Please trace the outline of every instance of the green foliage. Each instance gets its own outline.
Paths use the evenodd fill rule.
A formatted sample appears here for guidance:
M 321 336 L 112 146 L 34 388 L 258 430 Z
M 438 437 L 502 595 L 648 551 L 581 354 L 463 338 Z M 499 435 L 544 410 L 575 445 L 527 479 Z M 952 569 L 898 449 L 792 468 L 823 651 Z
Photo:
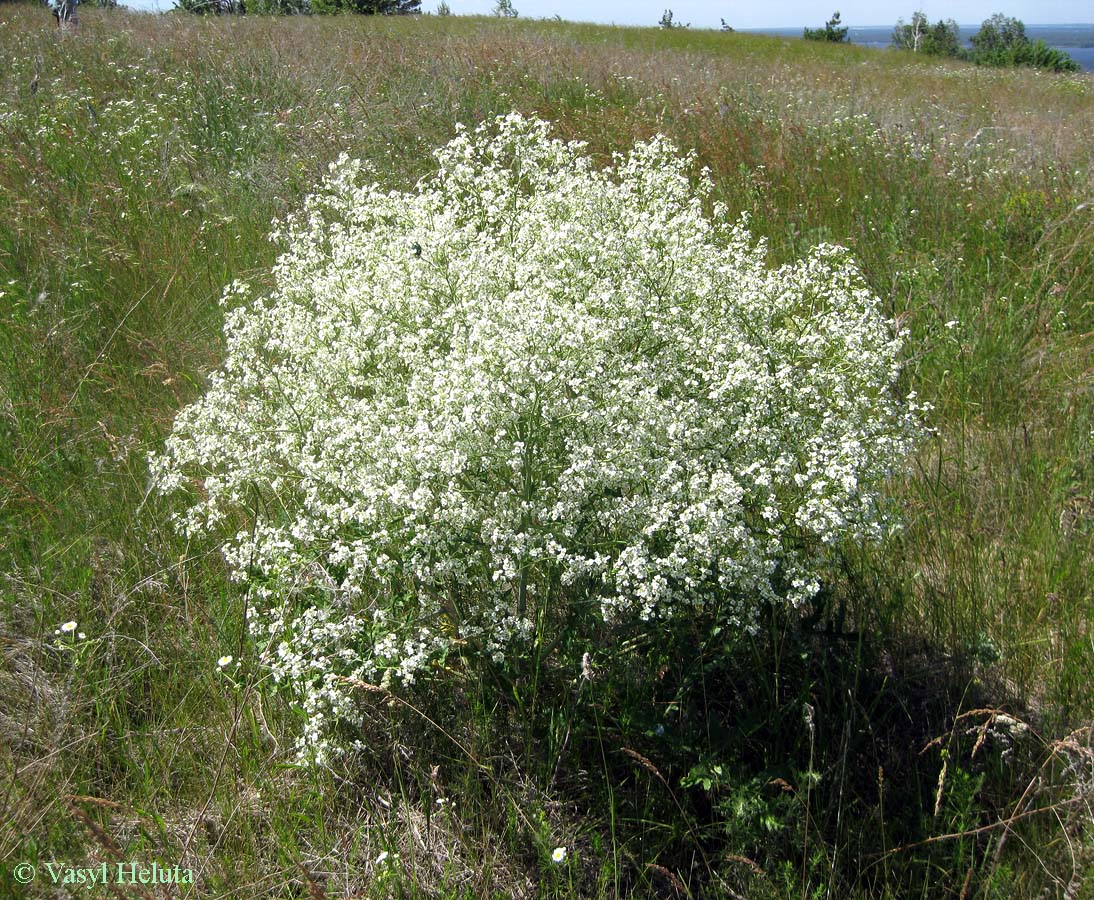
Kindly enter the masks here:
M 812 41 L 823 41 L 835 43 L 842 43 L 846 41 L 849 28 L 840 26 L 840 14 L 837 10 L 825 24 L 824 28 L 812 29 L 806 28 L 803 35 L 804 39 Z
M 984 21 L 979 31 L 971 39 L 972 49 L 966 50 L 961 47 L 958 26 L 953 20 L 940 20 L 932 26 L 922 12 L 916 11 L 908 24 L 899 19 L 893 33 L 892 45 L 896 48 L 929 55 L 962 58 L 978 64 L 1003 67 L 1026 66 L 1058 72 L 1079 72 L 1080 66 L 1064 52 L 1047 46 L 1043 41 L 1030 42 L 1025 32 L 1025 26 L 1020 20 L 997 14 Z
M 910 24 L 899 19 L 892 35 L 892 47 L 930 55 L 957 57 L 961 50 L 958 24 L 953 20 L 940 20 L 932 26 L 921 10 L 913 13 Z
M 421 0 L 310 0 L 310 12 L 322 15 L 344 13 L 367 15 L 415 15 L 420 13 Z
M 246 12 L 246 0 L 175 0 L 175 9 L 199 15 L 209 15 L 242 14 Z
M 507 18 L 517 18 L 519 13 L 514 6 L 512 0 L 497 0 L 493 13 L 496 17 Z
M 1013 48 L 1029 43 L 1023 22 L 1015 18 L 1006 16 L 1001 13 L 995 13 L 982 23 L 980 30 L 970 39 L 973 48 L 977 53 L 988 54 L 1007 51 Z
M 437 7 L 435 14 L 439 16 L 451 16 L 452 12 L 450 7 L 446 0 L 441 0 Z
M 967 58 L 976 64 L 1003 67 L 1025 66 L 1056 72 L 1078 72 L 1082 67 L 1065 52 L 1048 46 L 1041 39 L 1031 43 L 1026 34 L 1024 23 L 1019 20 L 996 13 L 982 23 L 980 30 L 971 38 L 972 49 L 967 53 Z
M 666 30 L 677 29 L 685 29 L 690 27 L 690 23 L 685 24 L 674 20 L 674 15 L 672 9 L 666 9 L 658 23 L 659 27 Z
M 311 12 L 310 0 L 247 0 L 247 9 L 249 13 L 269 15 L 305 15 Z
M 1048 46 L 1041 40 L 1037 41 L 1003 45 L 990 50 L 973 49 L 968 58 L 977 64 L 1001 67 L 1015 67 L 1024 66 L 1056 72 L 1078 72 L 1082 67 L 1065 52 Z

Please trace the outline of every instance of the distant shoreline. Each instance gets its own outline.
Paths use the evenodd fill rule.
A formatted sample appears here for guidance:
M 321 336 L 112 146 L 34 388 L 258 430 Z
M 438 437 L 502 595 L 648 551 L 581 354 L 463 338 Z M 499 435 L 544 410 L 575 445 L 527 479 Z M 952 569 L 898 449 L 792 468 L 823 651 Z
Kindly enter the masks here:
M 1073 24 L 1025 24 L 1026 33 L 1030 40 L 1044 40 L 1046 44 L 1064 49 L 1094 49 L 1094 23 L 1077 23 Z M 867 45 L 889 44 L 896 22 L 888 25 L 848 26 L 848 38 L 852 44 Z M 759 34 L 782 37 L 801 37 L 805 26 L 792 27 L 746 28 L 737 29 L 742 33 Z M 959 34 L 963 44 L 968 45 L 970 38 L 980 29 L 980 24 L 958 24 Z
M 1032 25 L 1026 24 L 1026 33 L 1031 41 L 1042 40 L 1049 46 L 1067 53 L 1087 72 L 1094 71 L 1094 24 L 1054 24 Z M 848 39 L 850 43 L 875 49 L 884 49 L 891 45 L 894 24 L 886 26 L 849 26 Z M 781 27 L 777 28 L 755 28 L 739 29 L 742 33 L 761 34 L 789 39 L 802 37 L 803 28 Z M 970 39 L 979 29 L 979 25 L 959 24 L 959 35 L 964 46 L 970 46 Z

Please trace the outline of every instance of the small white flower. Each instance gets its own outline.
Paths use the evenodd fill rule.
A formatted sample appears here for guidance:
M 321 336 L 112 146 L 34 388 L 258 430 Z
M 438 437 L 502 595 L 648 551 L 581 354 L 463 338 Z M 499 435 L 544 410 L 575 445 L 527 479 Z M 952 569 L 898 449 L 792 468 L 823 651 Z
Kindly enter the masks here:
M 386 862 L 389 857 L 389 852 L 385 850 L 380 853 L 376 859 L 375 862 L 376 865 L 381 865 Z
M 76 630 L 77 625 L 77 621 L 71 620 L 61 625 L 60 631 L 64 633 L 71 633 Z
M 559 846 L 554 849 L 551 855 L 552 862 L 556 864 L 561 864 L 566 859 L 567 853 L 567 848 L 563 846 Z
M 233 656 L 229 655 L 224 655 L 219 658 L 217 662 L 217 666 L 222 669 L 230 665 L 233 661 Z
M 86 638 L 86 634 L 83 632 L 79 632 L 77 635 L 78 639 L 82 640 Z

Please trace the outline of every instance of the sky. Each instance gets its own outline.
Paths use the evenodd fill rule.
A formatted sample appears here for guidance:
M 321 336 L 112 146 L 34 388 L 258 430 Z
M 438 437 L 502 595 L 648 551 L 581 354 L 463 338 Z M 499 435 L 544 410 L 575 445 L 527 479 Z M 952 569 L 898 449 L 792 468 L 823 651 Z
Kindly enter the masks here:
M 547 18 L 559 15 L 565 20 L 655 26 L 666 8 L 671 8 L 676 21 L 699 27 L 718 27 L 722 18 L 734 28 L 797 27 L 823 24 L 833 10 L 840 9 L 843 24 L 855 26 L 891 26 L 900 18 L 908 19 L 919 8 L 933 21 L 953 18 L 960 24 L 977 25 L 995 12 L 1003 12 L 1028 24 L 1090 23 L 1094 18 L 1094 8 L 1089 0 L 922 0 L 826 0 L 833 8 L 819 6 L 812 0 L 786 0 L 746 4 L 729 0 L 706 2 L 701 0 L 539 0 L 511 0 L 522 17 Z M 490 14 L 497 0 L 447 0 L 454 14 Z M 121 0 L 124 4 L 140 8 L 171 9 L 174 0 Z M 422 0 L 423 11 L 435 10 L 438 0 Z

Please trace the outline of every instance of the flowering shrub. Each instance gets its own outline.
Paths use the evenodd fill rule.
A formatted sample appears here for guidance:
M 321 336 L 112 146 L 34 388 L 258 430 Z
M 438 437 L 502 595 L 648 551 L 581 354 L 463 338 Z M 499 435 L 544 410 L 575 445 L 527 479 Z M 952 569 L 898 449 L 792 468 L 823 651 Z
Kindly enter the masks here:
M 228 527 L 227 558 L 235 575 L 253 588 L 252 633 L 273 676 L 300 688 L 310 723 L 303 748 L 324 753 L 332 719 L 353 719 L 352 679 L 384 684 L 413 683 L 455 651 L 467 660 L 506 661 L 593 613 L 595 621 L 647 623 L 713 609 L 725 627 L 748 628 L 763 602 L 800 604 L 816 593 L 826 552 L 844 538 L 879 538 L 886 526 L 878 504 L 879 485 L 915 439 L 914 408 L 894 398 L 899 339 L 843 249 L 820 245 L 802 262 L 772 270 L 764 264 L 765 247 L 715 205 L 712 219 L 702 212 L 713 186 L 704 173 L 691 185 L 690 164 L 662 137 L 640 144 L 603 172 L 582 155 L 582 145 L 551 140 L 547 124 L 512 115 L 458 137 L 436 153 L 439 171 L 411 193 L 387 192 L 369 182 L 364 164 L 340 158 L 322 189 L 284 229 L 289 248 L 276 266 L 272 291 L 252 300 L 238 283 L 226 291 L 228 356 L 202 399 L 181 412 L 153 471 L 161 490 L 191 492 L 179 525 L 192 535 Z

